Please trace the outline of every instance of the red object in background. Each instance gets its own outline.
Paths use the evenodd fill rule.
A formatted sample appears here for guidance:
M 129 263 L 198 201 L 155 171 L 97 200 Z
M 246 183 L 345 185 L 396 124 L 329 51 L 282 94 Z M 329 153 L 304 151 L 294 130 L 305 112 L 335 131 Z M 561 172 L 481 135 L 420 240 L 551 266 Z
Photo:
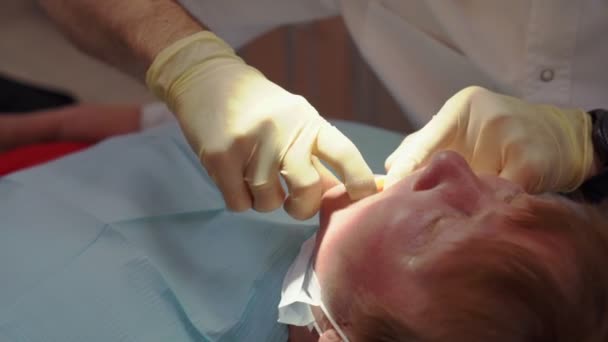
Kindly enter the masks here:
M 37 165 L 56 159 L 63 156 L 86 148 L 93 145 L 89 143 L 73 142 L 59 142 L 55 143 L 37 144 L 18 148 L 6 152 L 0 153 L 0 177 L 13 172 Z

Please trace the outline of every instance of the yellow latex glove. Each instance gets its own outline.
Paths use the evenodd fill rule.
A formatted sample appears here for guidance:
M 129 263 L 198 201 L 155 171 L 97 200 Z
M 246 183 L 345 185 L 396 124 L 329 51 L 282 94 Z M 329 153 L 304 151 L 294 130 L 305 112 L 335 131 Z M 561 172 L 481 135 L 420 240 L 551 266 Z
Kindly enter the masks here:
M 538 193 L 548 191 L 558 191 L 567 192 L 575 189 L 591 174 L 593 159 L 593 147 L 591 137 L 591 121 L 588 113 L 575 109 L 562 109 L 547 105 L 536 105 L 527 103 L 515 98 L 498 94 L 479 87 L 469 87 L 459 92 L 447 101 L 438 113 L 420 130 L 408 136 L 396 150 L 387 159 L 385 165 L 388 172 L 384 187 L 389 187 L 408 174 L 426 164 L 433 153 L 442 150 L 452 150 L 460 153 L 477 173 L 488 173 L 498 175 L 521 185 L 528 193 Z
M 188 141 L 219 188 L 229 209 L 239 211 L 251 208 L 260 211 L 270 211 L 284 205 L 287 212 L 297 219 L 309 218 L 318 211 L 324 187 L 330 181 L 323 179 L 327 173 L 317 158 L 326 161 L 343 179 L 351 198 L 358 199 L 376 192 L 373 174 L 352 142 L 320 116 L 317 112 L 303 97 L 292 94 L 265 78 L 258 70 L 245 64 L 226 43 L 210 32 L 204 31 L 180 40 L 163 50 L 154 60 L 146 75 L 147 84 L 154 93 L 165 101 L 175 114 Z M 285 179 L 289 193 L 287 200 L 280 183 L 279 174 Z

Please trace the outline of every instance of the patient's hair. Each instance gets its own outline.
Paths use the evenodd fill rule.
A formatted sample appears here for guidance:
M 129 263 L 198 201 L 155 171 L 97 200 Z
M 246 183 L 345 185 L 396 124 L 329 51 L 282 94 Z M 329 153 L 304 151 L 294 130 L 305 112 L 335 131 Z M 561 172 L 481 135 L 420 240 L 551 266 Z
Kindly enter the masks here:
M 403 317 L 399 313 L 389 312 L 375 305 L 373 300 L 358 295 L 352 308 L 350 330 L 353 341 L 426 341 L 481 342 L 493 341 L 516 342 L 523 341 L 546 342 L 608 342 L 608 221 L 600 208 L 582 206 L 578 208 L 558 200 L 525 196 L 512 204 L 514 208 L 505 214 L 508 226 L 516 230 L 529 230 L 549 239 L 559 236 L 570 243 L 564 252 L 570 265 L 556 265 L 559 272 L 553 272 L 531 252 L 517 244 L 488 237 L 467 240 L 449 250 L 426 277 L 424 291 L 431 301 L 414 317 Z M 555 273 L 568 274 L 562 278 Z

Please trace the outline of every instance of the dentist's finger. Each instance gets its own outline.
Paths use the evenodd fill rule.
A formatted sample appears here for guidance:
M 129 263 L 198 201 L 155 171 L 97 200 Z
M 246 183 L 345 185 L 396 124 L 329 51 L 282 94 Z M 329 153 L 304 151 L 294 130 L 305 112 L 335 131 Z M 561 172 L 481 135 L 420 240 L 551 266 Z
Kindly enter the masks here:
M 372 194 L 376 193 L 376 186 L 374 180 L 373 174 L 363 157 L 354 144 L 334 126 L 328 124 L 321 127 L 318 134 L 315 153 L 321 160 L 325 161 L 337 172 L 344 183 L 349 195 L 353 200 L 357 200 Z
M 449 146 L 452 140 L 457 136 L 459 128 L 459 118 L 461 113 L 468 112 L 468 105 L 459 101 L 449 100 L 435 116 L 421 129 L 409 137 L 407 137 L 394 153 L 390 155 L 385 164 L 387 167 L 387 176 L 385 182 L 385 188 L 388 188 L 427 162 L 434 153 Z

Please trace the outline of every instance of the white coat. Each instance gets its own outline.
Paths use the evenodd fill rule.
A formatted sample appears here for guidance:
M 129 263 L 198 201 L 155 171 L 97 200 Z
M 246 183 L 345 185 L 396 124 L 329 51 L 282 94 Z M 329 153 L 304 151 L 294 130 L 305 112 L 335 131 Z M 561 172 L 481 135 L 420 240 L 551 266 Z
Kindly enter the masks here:
M 279 25 L 307 21 L 334 15 L 341 15 L 361 52 L 413 123 L 420 127 L 430 119 L 451 95 L 468 85 L 479 85 L 533 102 L 590 109 L 608 106 L 608 1 L 598 0 L 448 0 L 442 1 L 398 0 L 178 0 L 190 13 L 236 48 L 256 36 Z

